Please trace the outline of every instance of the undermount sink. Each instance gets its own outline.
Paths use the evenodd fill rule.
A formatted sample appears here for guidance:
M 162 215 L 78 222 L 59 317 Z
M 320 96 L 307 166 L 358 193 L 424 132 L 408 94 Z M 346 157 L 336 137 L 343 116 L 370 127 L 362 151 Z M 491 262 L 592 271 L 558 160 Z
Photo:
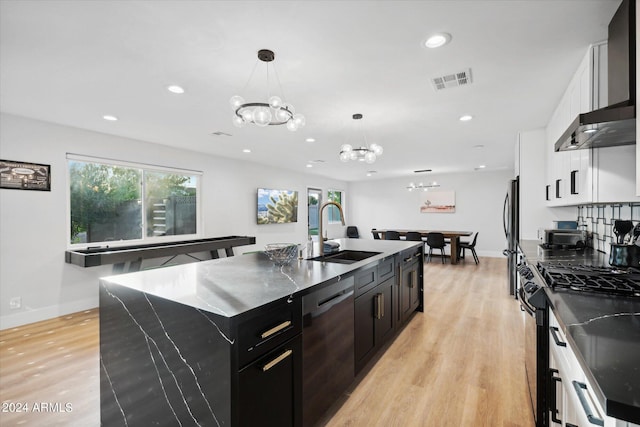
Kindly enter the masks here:
M 325 255 L 307 259 L 313 261 L 331 262 L 336 263 L 349 264 L 353 263 L 372 257 L 381 253 L 381 252 L 358 251 L 350 250 L 345 250 L 337 252 L 326 254 Z

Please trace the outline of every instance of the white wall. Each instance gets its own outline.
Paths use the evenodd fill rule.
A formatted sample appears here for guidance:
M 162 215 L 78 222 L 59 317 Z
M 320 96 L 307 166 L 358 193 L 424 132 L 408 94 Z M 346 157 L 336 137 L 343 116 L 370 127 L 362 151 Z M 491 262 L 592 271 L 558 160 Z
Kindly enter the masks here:
M 424 181 L 436 181 L 442 186 L 429 191 L 455 191 L 456 205 L 456 213 L 420 213 L 420 205 L 424 203 L 426 193 L 422 191 L 407 191 L 406 187 L 410 181 L 421 181 L 413 177 L 398 179 L 351 183 L 349 200 L 354 209 L 351 216 L 351 223 L 359 227 L 361 235 L 372 239 L 371 228 L 386 229 L 431 229 L 479 231 L 476 250 L 480 256 L 502 257 L 502 250 L 507 247 L 503 227 L 503 206 L 508 180 L 513 178 L 514 170 L 504 170 L 495 172 L 485 171 L 462 174 L 432 175 L 425 177 Z
M 256 236 L 256 245 L 236 248 L 236 254 L 260 249 L 268 242 L 285 242 L 304 243 L 307 236 L 306 187 L 322 188 L 325 194 L 327 189 L 349 190 L 347 183 L 295 172 L 271 168 L 248 162 L 231 160 L 139 141 L 62 126 L 10 115 L 2 114 L 0 118 L 0 159 L 51 164 L 52 190 L 48 192 L 0 189 L 0 329 L 32 322 L 98 306 L 98 277 L 111 274 L 111 266 L 84 268 L 64 263 L 64 255 L 68 240 L 66 235 L 67 207 L 66 153 L 71 153 L 203 171 L 202 194 L 204 237 L 235 235 Z M 298 223 L 288 224 L 256 225 L 256 191 L 258 187 L 291 189 L 299 191 L 300 203 Z M 328 229 L 330 238 L 344 236 L 344 227 L 331 225 Z M 17 296 L 22 297 L 22 308 L 14 310 L 9 309 L 9 299 Z M 345 215 L 349 221 L 349 204 L 347 199 Z

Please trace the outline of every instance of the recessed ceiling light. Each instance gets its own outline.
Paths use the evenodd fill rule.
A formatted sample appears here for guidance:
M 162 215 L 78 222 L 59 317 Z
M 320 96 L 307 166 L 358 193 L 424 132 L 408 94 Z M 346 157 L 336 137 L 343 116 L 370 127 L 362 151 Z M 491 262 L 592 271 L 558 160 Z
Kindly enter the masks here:
M 315 138 L 307 138 L 306 137 L 305 142 L 307 142 L 311 143 L 316 141 Z
M 440 47 L 450 42 L 451 39 L 451 35 L 447 33 L 437 33 L 428 37 L 424 43 L 427 48 L 435 48 Z
M 119 119 L 115 116 L 111 115 L 104 115 L 103 118 L 104 120 L 111 121 L 116 121 Z
M 479 169 L 483 169 L 486 168 L 486 165 L 482 164 L 484 165 L 479 165 L 478 167 Z
M 182 94 L 186 91 L 181 87 L 176 85 L 171 85 L 167 87 L 167 90 L 173 93 L 178 94 Z
M 242 149 L 243 153 L 251 153 L 251 150 L 249 149 L 243 149 L 243 151 Z
M 473 116 L 469 115 L 464 115 L 459 118 L 460 121 L 469 121 L 473 119 Z
M 480 149 L 484 148 L 484 145 L 480 144 L 476 144 L 478 145 L 474 145 L 473 148 Z
M 310 163 L 309 163 L 307 164 L 306 165 L 307 168 L 311 168 L 314 166 Z
M 367 177 L 371 176 L 376 173 L 378 172 L 374 170 L 370 170 L 372 171 L 367 171 L 366 174 Z

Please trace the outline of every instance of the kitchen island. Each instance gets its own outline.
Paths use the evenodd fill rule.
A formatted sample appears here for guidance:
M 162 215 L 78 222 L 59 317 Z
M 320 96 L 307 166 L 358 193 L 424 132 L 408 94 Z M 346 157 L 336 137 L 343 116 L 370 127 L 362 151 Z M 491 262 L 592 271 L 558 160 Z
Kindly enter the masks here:
M 588 381 L 592 386 L 599 403 L 608 417 L 640 424 L 640 298 L 633 298 L 599 294 L 580 293 L 544 288 L 552 310 L 567 341 Z M 545 262 L 550 261 L 599 266 L 608 266 L 608 257 L 604 254 L 589 248 L 583 251 L 542 249 L 537 241 L 521 241 L 519 245 L 525 256 L 528 264 L 535 265 L 538 261 Z
M 370 251 L 379 253 L 364 260 L 349 264 L 296 260 L 289 266 L 277 267 L 262 253 L 258 253 L 102 278 L 100 282 L 101 421 L 103 425 L 162 425 L 173 422 L 183 425 L 255 425 L 255 420 L 264 417 L 264 425 L 301 425 L 302 349 L 302 300 L 304 296 L 335 283 L 355 277 L 356 296 L 360 276 L 374 278 L 373 285 L 363 282 L 363 292 L 377 283 L 378 274 L 389 276 L 393 284 L 394 320 L 401 311 L 403 276 L 394 274 L 407 253 L 423 258 L 423 245 L 419 242 L 338 239 L 341 250 Z M 414 293 L 422 281 L 422 262 L 407 285 Z

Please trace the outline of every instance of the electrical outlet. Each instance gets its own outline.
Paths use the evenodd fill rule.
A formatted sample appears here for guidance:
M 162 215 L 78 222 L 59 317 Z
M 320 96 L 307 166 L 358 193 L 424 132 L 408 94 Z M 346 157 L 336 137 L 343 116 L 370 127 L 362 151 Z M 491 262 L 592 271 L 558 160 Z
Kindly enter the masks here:
M 21 307 L 21 297 L 14 297 L 12 298 L 11 298 L 9 303 L 10 309 L 20 309 Z

